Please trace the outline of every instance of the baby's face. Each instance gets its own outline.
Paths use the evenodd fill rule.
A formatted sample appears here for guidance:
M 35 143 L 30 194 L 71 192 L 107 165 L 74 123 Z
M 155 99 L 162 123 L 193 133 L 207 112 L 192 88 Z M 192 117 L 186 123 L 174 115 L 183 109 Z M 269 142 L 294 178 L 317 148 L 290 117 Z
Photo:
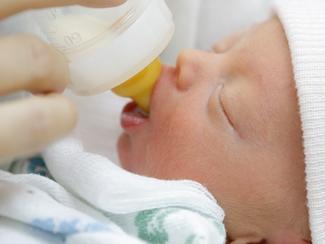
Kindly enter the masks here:
M 305 204 L 304 162 L 299 115 L 289 51 L 287 41 L 281 25 L 276 17 L 255 27 L 241 36 L 229 39 L 216 46 L 214 52 L 186 51 L 181 54 L 176 68 L 165 67 L 153 93 L 149 119 L 144 119 L 132 110 L 132 105 L 127 108 L 122 116 L 122 124 L 125 130 L 119 141 L 119 152 L 122 165 L 125 169 L 143 175 L 166 179 L 192 179 L 205 185 L 216 198 L 226 213 L 226 224 L 230 237 L 235 238 L 241 235 L 265 235 L 261 229 L 275 231 L 279 228 L 287 228 L 294 221 L 294 231 L 306 228 L 307 215 Z

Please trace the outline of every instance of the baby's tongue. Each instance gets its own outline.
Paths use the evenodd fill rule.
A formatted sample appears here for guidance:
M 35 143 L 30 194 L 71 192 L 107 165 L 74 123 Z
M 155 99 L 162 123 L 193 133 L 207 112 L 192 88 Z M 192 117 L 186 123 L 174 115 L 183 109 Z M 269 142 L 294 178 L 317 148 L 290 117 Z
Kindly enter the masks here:
M 144 118 L 148 118 L 150 114 L 149 113 L 149 112 L 144 111 L 144 110 L 137 106 L 137 107 L 136 111 L 138 115 L 144 117 Z

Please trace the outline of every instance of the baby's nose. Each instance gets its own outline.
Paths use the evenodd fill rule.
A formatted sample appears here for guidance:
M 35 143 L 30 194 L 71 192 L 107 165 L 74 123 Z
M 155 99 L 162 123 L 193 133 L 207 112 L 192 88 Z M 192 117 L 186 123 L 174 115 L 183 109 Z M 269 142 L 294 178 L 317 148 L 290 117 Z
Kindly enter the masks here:
M 185 91 L 189 89 L 195 82 L 195 81 L 199 80 L 200 76 L 204 75 L 204 71 L 205 64 L 209 58 L 209 54 L 205 52 L 196 50 L 188 49 L 190 50 L 186 50 L 182 51 L 178 57 L 177 64 L 177 71 L 178 75 L 177 80 L 177 88 L 180 90 Z

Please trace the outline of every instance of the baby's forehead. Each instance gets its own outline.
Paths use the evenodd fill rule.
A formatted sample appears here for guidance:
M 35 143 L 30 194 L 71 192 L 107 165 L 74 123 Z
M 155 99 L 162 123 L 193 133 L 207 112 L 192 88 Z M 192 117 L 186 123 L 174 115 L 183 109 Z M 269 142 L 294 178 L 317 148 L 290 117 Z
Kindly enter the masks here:
M 294 84 L 291 59 L 288 43 L 286 36 L 280 21 L 277 17 L 273 17 L 264 22 L 254 26 L 243 34 L 236 48 L 238 57 L 237 58 L 246 68 L 253 76 L 258 77 L 258 81 L 260 85 L 267 89 L 267 88 L 276 86 L 280 89 Z M 236 63 L 236 56 L 235 61 Z
M 244 38 L 249 39 L 247 38 L 252 39 L 252 37 L 256 37 L 258 34 L 265 35 L 260 33 L 267 32 L 273 25 L 273 29 L 276 24 L 276 17 L 273 17 L 265 21 L 255 24 L 244 30 L 230 34 L 230 35 L 214 44 L 212 47 L 215 51 L 219 51 L 215 49 L 221 49 L 230 48 L 234 46 Z

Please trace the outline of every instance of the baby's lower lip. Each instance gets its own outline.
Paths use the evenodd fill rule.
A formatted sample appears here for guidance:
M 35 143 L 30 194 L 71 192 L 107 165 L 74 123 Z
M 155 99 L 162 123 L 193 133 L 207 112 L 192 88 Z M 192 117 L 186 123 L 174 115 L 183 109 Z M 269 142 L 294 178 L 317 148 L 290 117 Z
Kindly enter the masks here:
M 123 129 L 129 132 L 130 132 L 135 129 L 142 125 L 148 121 L 148 117 L 145 116 L 137 106 L 134 102 L 129 102 L 124 108 L 121 115 L 121 125 Z

